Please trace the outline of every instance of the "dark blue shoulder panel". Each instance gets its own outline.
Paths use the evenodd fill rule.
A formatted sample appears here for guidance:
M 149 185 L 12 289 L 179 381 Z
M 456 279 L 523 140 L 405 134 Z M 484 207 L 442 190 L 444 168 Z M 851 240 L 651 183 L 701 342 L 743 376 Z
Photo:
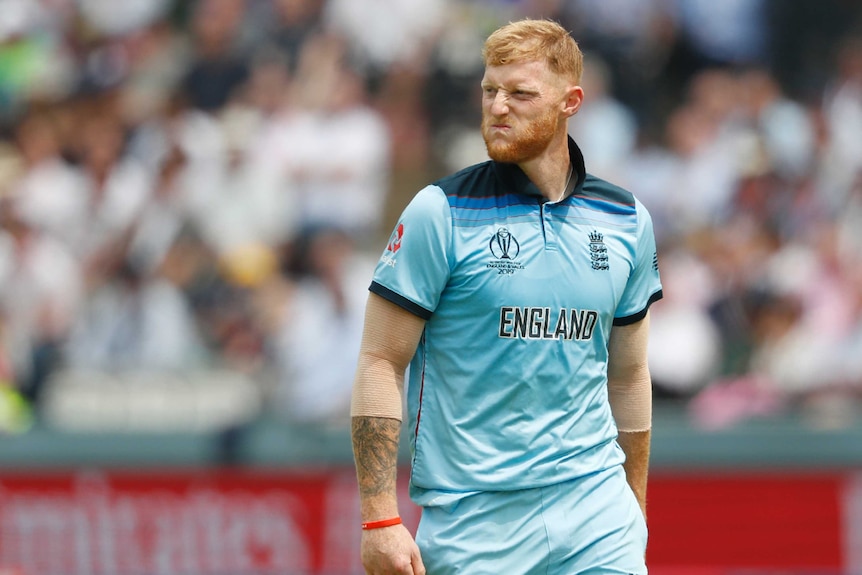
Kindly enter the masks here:
M 432 183 L 442 189 L 445 195 L 450 198 L 450 204 L 453 197 L 460 198 L 483 198 L 492 197 L 498 193 L 491 161 L 487 161 L 466 168 Z
M 587 173 L 584 185 L 577 195 L 588 198 L 595 199 L 624 206 L 635 206 L 635 200 L 632 193 L 620 187 Z

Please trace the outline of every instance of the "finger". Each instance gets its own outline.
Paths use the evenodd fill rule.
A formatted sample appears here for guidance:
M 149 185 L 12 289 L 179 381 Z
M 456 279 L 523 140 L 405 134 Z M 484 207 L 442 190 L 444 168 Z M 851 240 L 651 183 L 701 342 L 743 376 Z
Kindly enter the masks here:
M 420 554 L 417 549 L 412 555 L 411 559 L 413 570 L 413 575 L 426 575 L 426 569 L 423 562 Z

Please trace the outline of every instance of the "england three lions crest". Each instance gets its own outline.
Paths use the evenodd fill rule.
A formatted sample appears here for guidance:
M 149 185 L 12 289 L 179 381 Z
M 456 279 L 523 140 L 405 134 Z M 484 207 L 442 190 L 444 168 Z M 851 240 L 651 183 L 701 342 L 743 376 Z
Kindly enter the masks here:
M 589 234 L 589 249 L 592 269 L 600 271 L 605 271 L 609 270 L 609 263 L 608 250 L 603 240 L 603 234 L 595 230 Z

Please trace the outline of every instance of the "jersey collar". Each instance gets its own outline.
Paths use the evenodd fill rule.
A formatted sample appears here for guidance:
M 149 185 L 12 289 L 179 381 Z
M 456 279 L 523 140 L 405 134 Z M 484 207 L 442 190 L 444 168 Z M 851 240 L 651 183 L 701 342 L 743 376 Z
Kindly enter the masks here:
M 497 177 L 503 187 L 505 193 L 517 193 L 543 197 L 539 189 L 516 164 L 497 162 L 492 162 Z M 576 177 L 572 178 L 574 185 L 570 185 L 570 189 L 566 191 L 566 198 L 583 186 L 586 175 L 584 159 L 581 151 L 573 139 L 569 136 L 568 141 L 569 154 L 571 163 L 574 168 Z

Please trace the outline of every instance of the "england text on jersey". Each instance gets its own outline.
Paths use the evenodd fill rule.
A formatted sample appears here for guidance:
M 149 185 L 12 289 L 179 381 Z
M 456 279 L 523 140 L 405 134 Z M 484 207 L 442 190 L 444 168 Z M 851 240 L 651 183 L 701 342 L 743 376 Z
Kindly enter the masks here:
M 499 337 L 503 338 L 522 339 L 573 340 L 583 341 L 591 339 L 598 319 L 598 312 L 594 310 L 583 310 L 562 308 L 552 311 L 551 307 L 524 307 L 504 306 L 500 308 Z

